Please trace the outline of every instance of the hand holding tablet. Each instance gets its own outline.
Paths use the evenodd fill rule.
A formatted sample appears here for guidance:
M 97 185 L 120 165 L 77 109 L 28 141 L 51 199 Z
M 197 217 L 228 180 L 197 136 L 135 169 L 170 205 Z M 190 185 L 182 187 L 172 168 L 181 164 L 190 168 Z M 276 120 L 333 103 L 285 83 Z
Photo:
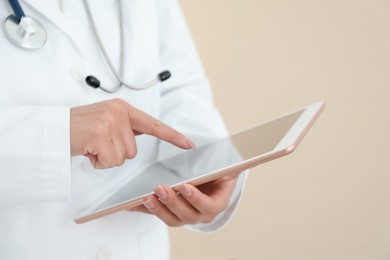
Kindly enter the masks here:
M 154 193 L 153 189 L 160 184 L 164 184 L 173 188 L 178 187 L 184 183 L 189 183 L 196 186 L 222 177 L 230 174 L 240 172 L 291 153 L 297 146 L 324 108 L 324 103 L 320 102 L 308 106 L 304 108 L 273 120 L 263 123 L 244 131 L 200 147 L 195 150 L 185 152 L 173 157 L 146 165 L 134 179 L 124 184 L 121 188 L 106 196 L 87 209 L 87 211 L 75 219 L 76 223 L 83 223 L 118 211 L 132 208 L 141 205 L 144 197 Z

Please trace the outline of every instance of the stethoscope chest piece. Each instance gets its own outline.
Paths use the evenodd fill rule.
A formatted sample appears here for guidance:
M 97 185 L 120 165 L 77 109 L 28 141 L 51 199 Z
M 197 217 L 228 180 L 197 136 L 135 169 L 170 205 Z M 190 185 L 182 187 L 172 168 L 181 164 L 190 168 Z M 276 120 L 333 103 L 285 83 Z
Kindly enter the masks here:
M 11 15 L 6 18 L 3 25 L 5 34 L 10 41 L 18 47 L 32 50 L 42 48 L 45 44 L 47 40 L 47 35 L 45 30 L 43 26 L 37 21 L 31 17 L 25 16 L 19 20 L 13 15 Z

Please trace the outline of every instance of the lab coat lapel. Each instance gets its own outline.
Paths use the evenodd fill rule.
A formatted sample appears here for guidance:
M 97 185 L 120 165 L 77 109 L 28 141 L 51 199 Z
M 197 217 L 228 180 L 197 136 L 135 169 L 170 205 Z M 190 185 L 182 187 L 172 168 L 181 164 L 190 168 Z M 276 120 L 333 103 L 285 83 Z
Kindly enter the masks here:
M 72 31 L 67 21 L 56 4 L 56 1 L 48 0 L 23 0 L 24 3 L 28 5 L 47 19 L 52 23 L 66 35 L 73 44 L 76 49 L 80 51 L 79 45 L 82 43 L 78 42 L 78 38 L 74 30 Z M 26 13 L 27 17 L 29 15 Z

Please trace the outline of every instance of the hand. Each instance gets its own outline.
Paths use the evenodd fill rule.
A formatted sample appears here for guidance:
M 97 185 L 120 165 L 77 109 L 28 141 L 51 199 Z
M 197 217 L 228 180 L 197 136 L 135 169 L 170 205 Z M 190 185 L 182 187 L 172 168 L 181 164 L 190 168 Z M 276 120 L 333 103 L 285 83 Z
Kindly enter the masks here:
M 139 110 L 120 99 L 113 99 L 108 101 L 77 107 L 71 109 L 70 125 L 71 156 L 84 155 L 88 157 L 95 168 L 102 169 L 122 165 L 126 159 L 134 158 L 137 152 L 135 135 L 144 134 L 149 134 L 173 144 L 184 149 L 191 149 L 196 146 L 188 139 L 180 133 L 145 113 Z
M 155 195 L 150 195 L 144 198 L 142 205 L 129 210 L 146 213 L 153 214 L 159 218 L 169 226 L 176 227 L 188 224 L 205 223 L 209 223 L 221 212 L 228 206 L 229 200 L 237 181 L 238 173 L 230 176 L 226 176 L 211 182 L 195 187 L 191 185 L 187 184 L 182 185 L 178 188 L 177 192 L 165 185 L 158 185 L 155 190 Z

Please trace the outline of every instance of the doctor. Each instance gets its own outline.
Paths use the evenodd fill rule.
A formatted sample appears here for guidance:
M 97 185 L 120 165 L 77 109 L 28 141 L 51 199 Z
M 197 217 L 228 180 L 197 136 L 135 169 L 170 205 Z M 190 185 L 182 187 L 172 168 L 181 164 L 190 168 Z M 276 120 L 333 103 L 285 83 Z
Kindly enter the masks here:
M 6 32 L 0 34 L 0 254 L 0 259 L 14 260 L 35 259 L 46 260 L 134 259 L 169 260 L 169 241 L 166 226 L 183 226 L 205 232 L 216 230 L 228 220 L 237 204 L 244 177 L 231 176 L 197 187 L 186 185 L 181 187 L 181 196 L 162 184 L 155 189 L 156 195 L 145 198 L 144 205 L 135 210 L 121 212 L 78 226 L 72 219 L 103 194 L 124 181 L 130 180 L 143 164 L 167 156 L 172 152 L 174 145 L 182 149 L 190 149 L 226 134 L 221 117 L 213 104 L 208 82 L 176 0 L 89 0 L 84 1 L 60 0 L 26 0 L 21 2 L 25 15 L 34 18 L 44 29 L 47 37 L 43 46 L 31 51 L 15 44 Z M 168 68 L 173 76 L 163 83 L 158 80 L 143 90 L 131 89 L 125 85 L 140 86 Z M 3 21 L 14 11 L 6 0 L 0 2 L 0 16 Z M 97 76 L 102 88 L 91 88 L 96 82 Z M 88 75 L 93 75 L 92 83 L 85 80 Z

